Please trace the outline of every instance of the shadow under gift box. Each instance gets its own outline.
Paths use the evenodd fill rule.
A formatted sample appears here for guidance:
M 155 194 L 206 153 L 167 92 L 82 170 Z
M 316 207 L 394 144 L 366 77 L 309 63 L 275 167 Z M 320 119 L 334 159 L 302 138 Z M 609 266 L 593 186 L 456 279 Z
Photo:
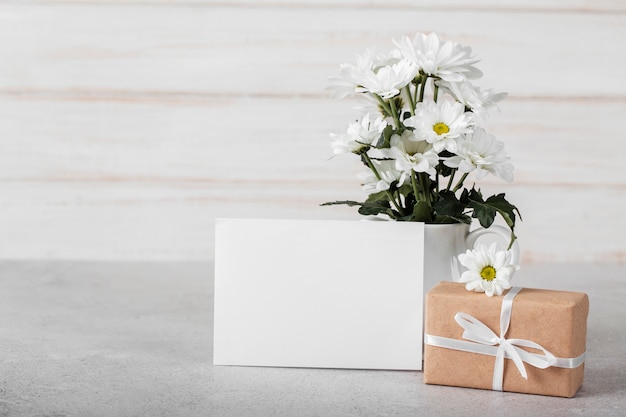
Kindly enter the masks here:
M 585 353 L 586 345 L 586 332 L 589 303 L 587 295 L 582 293 L 524 288 L 512 300 L 511 319 L 505 339 L 526 339 L 538 344 L 558 358 L 575 358 Z M 496 335 L 500 335 L 500 319 L 503 296 L 488 297 L 483 293 L 469 292 L 461 282 L 442 282 L 427 293 L 425 304 L 425 334 L 453 339 L 462 340 L 463 329 L 455 320 L 455 315 L 460 312 L 471 315 L 489 327 Z M 428 384 L 444 385 L 484 389 L 491 389 L 496 358 L 489 355 L 461 351 L 426 344 L 424 352 L 424 381 Z M 540 369 L 524 363 L 528 379 L 523 378 L 512 360 L 504 358 L 503 391 L 537 394 L 572 398 L 583 383 L 584 363 L 571 369 L 555 367 Z M 542 354 L 538 349 L 522 348 L 530 352 Z

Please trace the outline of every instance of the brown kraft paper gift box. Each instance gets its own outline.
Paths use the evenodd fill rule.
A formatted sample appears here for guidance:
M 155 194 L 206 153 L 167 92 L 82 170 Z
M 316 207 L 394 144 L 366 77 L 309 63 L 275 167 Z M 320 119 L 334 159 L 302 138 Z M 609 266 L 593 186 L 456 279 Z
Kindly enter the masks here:
M 539 344 L 558 358 L 574 358 L 584 354 L 586 347 L 586 332 L 589 304 L 587 295 L 582 293 L 524 288 L 513 298 L 510 325 L 505 339 L 527 339 Z M 455 320 L 455 315 L 460 312 L 468 313 L 482 322 L 496 334 L 500 336 L 500 318 L 503 296 L 488 297 L 483 293 L 466 291 L 464 284 L 455 282 L 442 282 L 426 294 L 425 334 L 462 340 L 463 329 Z M 491 390 L 495 361 L 493 356 L 427 345 L 424 351 L 424 383 L 431 384 L 456 386 Z M 553 367 L 538 369 L 524 362 L 528 376 L 527 380 L 522 377 L 512 360 L 504 358 L 503 391 L 537 394 L 564 397 L 573 397 L 583 382 L 584 364 L 572 369 Z M 523 348 L 529 352 L 543 353 L 535 349 Z

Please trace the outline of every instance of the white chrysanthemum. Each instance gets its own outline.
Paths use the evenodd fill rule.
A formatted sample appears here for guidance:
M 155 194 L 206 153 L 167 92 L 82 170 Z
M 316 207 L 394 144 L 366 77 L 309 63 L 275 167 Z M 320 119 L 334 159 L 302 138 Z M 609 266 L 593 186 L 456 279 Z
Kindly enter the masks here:
M 478 78 L 483 74 L 473 65 L 479 61 L 471 56 L 471 48 L 463 46 L 457 43 L 450 41 L 443 42 L 437 34 L 433 33 L 428 34 L 418 33 L 412 40 L 408 37 L 404 37 L 399 41 L 393 41 L 406 59 L 416 64 L 419 68 L 420 72 L 437 77 L 447 81 L 459 82 L 465 79 L 474 79 Z
M 369 194 L 375 193 L 388 190 L 393 182 L 399 180 L 401 174 L 402 173 L 395 168 L 395 164 L 393 160 L 372 160 L 372 163 L 375 167 L 380 177 L 378 177 L 371 170 L 358 175 L 363 182 L 363 190 Z
M 513 165 L 509 162 L 510 158 L 506 155 L 503 142 L 496 140 L 494 136 L 487 133 L 481 128 L 476 128 L 473 133 L 468 134 L 457 142 L 457 151 L 455 156 L 445 159 L 444 164 L 452 168 L 457 168 L 462 172 L 468 172 L 476 171 L 476 178 L 478 181 L 490 173 L 497 177 L 509 182 L 513 181 Z
M 462 135 L 471 131 L 470 125 L 473 123 L 471 113 L 466 113 L 464 105 L 455 101 L 443 99 L 436 103 L 431 101 L 418 103 L 415 112 L 415 116 L 406 119 L 403 123 L 407 126 L 415 128 L 415 134 L 419 139 L 423 139 L 432 144 L 435 151 L 440 152 L 445 149 L 453 153 L 456 153 L 456 139 Z
M 403 60 L 395 64 L 378 68 L 377 70 L 362 74 L 360 86 L 355 91 L 376 94 L 385 100 L 400 94 L 400 90 L 410 83 L 417 73 L 417 68 L 413 63 Z
M 404 184 L 411 175 L 411 171 L 428 173 L 432 177 L 436 173 L 435 168 L 438 163 L 438 156 L 429 143 L 425 141 L 417 139 L 412 131 L 406 130 L 400 135 L 394 134 L 390 139 L 390 147 L 386 152 L 387 155 L 395 160 L 395 166 L 401 173 L 399 184 Z
M 350 124 L 347 130 L 346 134 L 339 135 L 331 133 L 330 136 L 334 139 L 331 144 L 334 154 L 353 153 L 358 154 L 364 149 L 376 143 L 387 124 L 386 120 L 381 117 L 371 120 L 369 112 L 358 121 Z
M 332 97 L 342 98 L 355 93 L 373 93 L 386 100 L 399 94 L 401 89 L 410 83 L 417 73 L 418 69 L 415 64 L 399 57 L 394 53 L 384 56 L 375 56 L 371 50 L 367 50 L 362 54 L 357 56 L 355 65 L 347 63 L 340 65 L 339 76 L 329 78 L 330 84 L 329 88 L 332 92 Z
M 438 81 L 437 84 L 441 89 L 450 93 L 457 100 L 463 104 L 468 108 L 476 115 L 478 119 L 482 121 L 486 120 L 489 110 L 498 108 L 496 104 L 507 96 L 507 93 L 495 93 L 491 90 L 481 91 L 481 89 L 472 85 L 469 81 L 464 81 L 457 83 L 442 81 Z
M 461 275 L 460 282 L 466 283 L 466 289 L 470 291 L 485 292 L 487 296 L 502 295 L 504 290 L 511 288 L 510 280 L 513 274 L 519 267 L 511 262 L 512 255 L 510 251 L 498 251 L 495 242 L 488 247 L 480 244 L 473 250 L 468 249 L 466 253 L 458 256 L 459 262 L 468 269 Z
M 374 59 L 372 50 L 369 49 L 360 55 L 356 55 L 356 61 L 355 65 L 347 63 L 341 64 L 339 68 L 339 76 L 333 76 L 329 77 L 329 86 L 326 88 L 331 91 L 331 95 L 332 97 L 341 99 L 356 93 L 356 89 L 359 85 L 359 74 L 371 71 L 374 65 Z

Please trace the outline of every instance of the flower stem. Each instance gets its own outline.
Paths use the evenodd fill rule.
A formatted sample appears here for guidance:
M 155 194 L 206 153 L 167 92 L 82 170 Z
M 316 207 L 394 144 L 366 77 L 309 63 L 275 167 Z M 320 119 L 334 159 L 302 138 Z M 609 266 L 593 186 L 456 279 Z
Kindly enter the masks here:
M 423 80 L 422 80 L 419 98 L 419 102 L 423 102 L 426 85 L 427 82 L 429 77 L 428 76 L 424 76 Z
M 396 129 L 399 129 L 400 125 L 399 117 L 397 108 L 396 107 L 395 102 L 393 98 L 392 98 L 388 100 L 394 121 Z
M 413 170 L 411 173 L 411 179 L 413 188 L 415 195 L 416 202 L 421 202 L 426 204 L 431 214 L 429 217 L 431 222 L 434 219 L 432 215 L 433 211 L 432 207 L 433 197 L 430 190 L 430 180 L 427 174 L 423 172 L 417 173 Z M 421 192 L 417 190 L 421 187 Z
M 412 116 L 415 116 L 415 101 L 411 92 L 409 85 L 408 84 L 405 88 L 409 101 L 409 109 Z
M 468 173 L 464 173 L 463 175 L 458 182 L 452 191 L 454 192 L 458 191 L 458 189 L 462 186 L 464 181 L 468 175 Z
M 367 164 L 374 174 L 379 182 L 382 178 L 379 173 L 372 161 L 367 153 L 363 153 L 363 156 Z M 401 206 L 400 207 L 391 193 L 388 189 L 385 191 L 389 200 L 394 206 L 401 215 L 402 217 L 405 213 Z
M 419 176 L 421 186 L 424 191 L 425 200 L 429 206 L 430 208 L 432 205 L 432 200 L 430 190 L 430 182 L 429 178 L 426 173 L 420 173 Z
M 434 88 L 433 99 L 435 103 L 437 102 L 439 89 L 438 85 L 436 83 L 432 83 L 434 84 Z
M 390 107 L 389 106 L 379 95 L 375 94 L 374 95 L 375 97 L 378 101 L 383 110 L 383 112 L 390 116 L 392 116 L 392 112 Z
M 416 172 L 412 170 L 411 171 L 411 181 L 415 198 L 417 202 L 418 201 L 423 200 L 423 196 L 422 195 L 419 191 L 416 178 Z
M 453 181 L 457 171 L 456 169 L 453 169 L 448 182 L 446 189 L 448 191 L 450 191 L 453 183 Z

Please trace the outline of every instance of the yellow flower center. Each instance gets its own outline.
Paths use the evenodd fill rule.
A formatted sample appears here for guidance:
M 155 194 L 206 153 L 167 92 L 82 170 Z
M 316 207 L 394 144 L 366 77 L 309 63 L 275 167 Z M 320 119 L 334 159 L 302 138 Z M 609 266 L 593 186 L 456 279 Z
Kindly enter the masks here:
M 483 267 L 480 274 L 483 279 L 488 281 L 492 281 L 496 276 L 496 272 L 495 268 L 489 265 L 484 267 Z
M 437 135 L 441 135 L 449 132 L 449 126 L 442 122 L 440 122 L 432 126 L 434 131 Z

